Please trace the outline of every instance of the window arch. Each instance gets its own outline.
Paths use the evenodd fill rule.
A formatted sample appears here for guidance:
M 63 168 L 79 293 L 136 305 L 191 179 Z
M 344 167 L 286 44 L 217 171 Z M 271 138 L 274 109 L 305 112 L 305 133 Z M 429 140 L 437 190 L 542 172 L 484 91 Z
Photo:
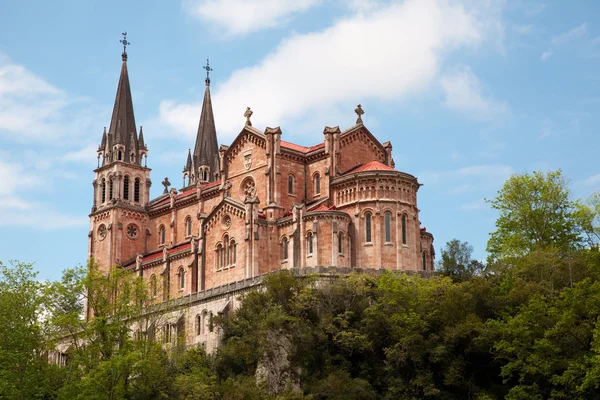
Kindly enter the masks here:
M 112 200 L 113 198 L 113 178 L 111 177 L 109 177 L 109 200 Z
M 222 252 L 223 247 L 221 243 L 218 243 L 216 247 L 215 254 L 215 268 L 219 271 L 222 267 L 223 266 L 222 262 L 223 256 L 222 258 L 223 250 Z
M 288 239 L 287 237 L 283 237 L 282 242 L 282 260 L 284 260 L 284 261 L 288 259 L 288 243 L 289 245 Z
M 190 216 L 188 216 L 185 221 L 185 226 L 186 236 L 192 236 L 192 220 Z
M 226 266 L 230 265 L 230 258 L 229 243 L 229 239 L 228 235 L 225 235 L 223 239 L 224 247 L 224 252 L 223 257 L 224 261 L 223 265 Z
M 151 293 L 153 298 L 157 296 L 157 279 L 156 275 L 153 274 L 150 279 Z
M 426 257 L 426 252 L 422 252 L 422 268 L 425 272 L 427 270 Z
M 120 149 L 118 152 L 118 160 L 121 161 L 122 159 L 122 152 Z
M 294 192 L 294 176 L 290 174 L 288 177 L 288 194 L 293 194 Z
M 200 314 L 197 314 L 195 318 L 195 328 L 196 336 L 198 336 L 202 334 L 202 318 Z
M 236 256 L 237 258 L 236 252 L 237 248 L 236 250 L 237 245 L 234 239 L 232 238 L 230 242 L 229 249 L 231 254 L 230 259 L 230 265 L 234 266 L 236 262 Z
M 178 271 L 179 279 L 179 289 L 182 290 L 185 288 L 185 272 L 183 267 L 180 267 Z
M 337 247 L 338 245 L 338 254 L 343 254 L 343 234 L 342 232 L 338 232 L 337 238 L 338 240 Z
M 316 173 L 314 177 L 314 185 L 315 194 L 320 194 L 321 190 L 321 185 L 320 174 L 318 173 Z
M 367 243 L 371 243 L 372 241 L 372 216 L 371 212 L 366 212 L 365 215 L 365 242 Z
M 308 254 L 311 255 L 313 254 L 313 233 L 311 232 L 309 232 L 307 236 L 307 242 L 308 250 Z
M 401 225 L 402 241 L 403 245 L 406 245 L 407 243 L 407 219 L 406 214 L 403 214 L 401 220 Z
M 385 242 L 387 243 L 391 242 L 391 212 L 387 211 L 384 215 L 384 226 Z
M 159 229 L 159 245 L 164 245 L 166 240 L 166 229 L 164 225 L 161 225 Z
M 130 180 L 128 175 L 127 174 L 124 178 L 123 189 L 123 199 L 125 200 L 129 200 L 129 184 Z
M 102 178 L 101 189 L 102 193 L 101 194 L 101 202 L 104 203 L 105 203 L 106 199 L 106 179 L 104 178 Z
M 134 200 L 135 202 L 139 202 L 140 200 L 140 180 L 139 178 L 135 178 L 134 185 Z

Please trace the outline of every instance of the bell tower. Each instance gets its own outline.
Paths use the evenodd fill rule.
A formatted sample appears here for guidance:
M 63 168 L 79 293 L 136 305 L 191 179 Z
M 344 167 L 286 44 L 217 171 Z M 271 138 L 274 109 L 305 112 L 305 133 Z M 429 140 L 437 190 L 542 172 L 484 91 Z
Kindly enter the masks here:
M 137 134 L 127 64 L 127 47 L 129 43 L 124 32 L 121 42 L 123 45 L 122 64 L 111 121 L 108 130 L 104 128 L 97 152 L 98 164 L 95 170 L 93 204 L 90 216 L 89 249 L 89 257 L 94 259 L 102 270 L 106 270 L 112 266 L 121 264 L 145 252 L 149 220 L 146 208 L 149 201 L 150 177 L 150 170 L 147 166 L 148 149 L 144 141 L 142 126 Z

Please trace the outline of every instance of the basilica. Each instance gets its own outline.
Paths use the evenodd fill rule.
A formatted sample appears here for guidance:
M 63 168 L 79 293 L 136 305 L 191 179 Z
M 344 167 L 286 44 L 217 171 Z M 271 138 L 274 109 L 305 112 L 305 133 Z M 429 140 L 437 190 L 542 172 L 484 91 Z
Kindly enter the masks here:
M 348 272 L 352 270 L 398 270 L 426 274 L 434 269 L 433 235 L 421 226 L 417 197 L 420 184 L 414 176 L 396 169 L 390 142 L 381 143 L 363 123 L 361 104 L 354 110 L 358 118 L 351 127 L 323 127 L 323 142 L 306 146 L 284 141 L 285 134 L 280 127 L 267 127 L 263 132 L 252 125 L 252 110 L 247 108 L 237 136 L 232 143 L 219 145 L 211 99 L 208 62 L 205 92 L 193 151 L 181 155 L 183 186 L 175 189 L 168 179 L 161 180 L 165 191 L 157 198 L 150 198 L 151 174 L 148 158 L 151 141 L 136 125 L 127 66 L 127 53 L 125 48 L 110 127 L 104 129 L 98 149 L 98 166 L 95 170 L 93 205 L 90 216 L 88 254 L 103 271 L 114 265 L 130 270 L 147 281 L 150 294 L 155 304 L 166 304 L 162 326 L 152 326 L 153 332 L 168 343 L 176 332 L 189 344 L 217 345 L 218 335 L 208 329 L 209 316 L 236 309 L 240 293 L 260 283 L 260 277 L 271 272 L 288 269 L 298 274 L 309 272 Z

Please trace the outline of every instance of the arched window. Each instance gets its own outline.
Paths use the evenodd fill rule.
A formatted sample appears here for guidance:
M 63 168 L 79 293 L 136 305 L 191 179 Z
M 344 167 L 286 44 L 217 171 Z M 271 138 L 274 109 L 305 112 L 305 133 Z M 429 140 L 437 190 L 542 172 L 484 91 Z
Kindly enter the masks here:
M 140 179 L 138 178 L 136 178 L 134 184 L 134 200 L 135 202 L 139 202 L 140 200 Z
M 308 253 L 309 255 L 313 253 L 313 234 L 314 233 L 310 232 L 308 234 Z
M 294 179 L 293 175 L 289 175 L 288 178 L 288 192 L 289 194 L 293 194 L 294 192 Z
M 195 327 L 196 335 L 198 336 L 202 334 L 202 318 L 200 314 L 197 314 L 195 318 Z
M 368 243 L 372 242 L 372 216 L 370 212 L 365 213 L 365 242 Z
M 206 169 L 202 170 L 202 179 L 203 181 L 207 181 L 208 179 L 208 171 L 209 170 Z
M 122 151 L 119 150 L 118 153 L 118 160 L 121 161 L 122 159 Z
M 129 176 L 125 176 L 124 178 L 123 191 L 123 199 L 125 200 L 129 200 Z
M 222 244 L 219 243 L 217 246 L 215 253 L 215 267 L 218 271 L 219 270 L 222 268 L 222 264 L 220 260 L 222 259 Z
M 422 268 L 424 271 L 427 270 L 426 259 L 426 252 L 422 252 Z
M 113 198 L 113 179 L 111 176 L 109 179 L 109 200 L 112 200 Z
M 287 237 L 284 237 L 282 240 L 282 258 L 283 260 L 287 260 L 288 258 L 288 241 Z
M 231 239 L 230 245 L 229 247 L 231 255 L 230 259 L 231 263 L 231 265 L 235 265 L 236 261 L 236 243 L 234 239 Z
M 406 224 L 407 226 L 406 216 L 404 213 L 402 216 L 401 224 L 402 238 L 402 242 L 405 246 L 407 243 L 407 229 Z
M 391 243 L 391 214 L 390 212 L 386 212 L 384 216 L 385 234 L 385 242 L 389 243 L 390 241 Z
M 159 243 L 160 245 L 164 245 L 166 240 L 166 231 L 165 227 L 161 225 L 159 229 Z
M 208 322 L 209 324 L 208 317 L 208 313 L 205 309 L 202 313 L 201 318 L 201 329 L 200 334 L 206 334 L 208 331 Z
M 213 313 L 211 312 L 209 312 L 207 318 L 207 324 L 208 332 L 212 332 L 213 330 L 212 321 Z
M 343 254 L 343 234 L 344 233 L 340 232 L 338 234 L 338 254 Z
M 191 217 L 188 217 L 186 220 L 186 236 L 191 236 L 192 234 L 192 222 Z
M 150 282 L 151 280 L 151 291 L 152 297 L 156 297 L 157 295 L 157 279 L 156 275 L 153 274 L 151 277 Z
M 321 189 L 320 184 L 320 175 L 318 172 L 315 176 L 315 194 L 320 194 Z
M 101 201 L 103 204 L 106 200 L 106 181 L 103 177 L 101 185 L 102 194 L 101 192 L 102 198 L 101 196 Z
M 226 234 L 224 237 L 223 244 L 224 242 L 224 259 L 225 263 L 224 264 L 225 266 L 229 266 L 230 264 L 230 253 L 229 242 L 229 238 Z
M 179 269 L 178 275 L 179 273 L 179 286 L 182 291 L 185 287 L 185 274 L 184 269 L 185 268 L 181 267 Z

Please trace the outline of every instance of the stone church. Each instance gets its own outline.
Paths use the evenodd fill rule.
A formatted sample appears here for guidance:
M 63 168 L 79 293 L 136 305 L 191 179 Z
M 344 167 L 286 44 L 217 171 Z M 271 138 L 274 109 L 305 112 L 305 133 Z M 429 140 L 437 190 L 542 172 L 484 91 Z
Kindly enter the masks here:
M 179 334 L 189 344 L 202 344 L 212 348 L 218 344 L 218 334 L 208 329 L 210 316 L 235 309 L 241 293 L 260 283 L 260 277 L 269 272 L 290 268 L 298 274 L 373 269 L 431 272 L 434 267 L 433 235 L 421 226 L 416 196 L 420 185 L 414 176 L 396 169 L 390 142 L 381 143 L 363 123 L 361 104 L 354 110 L 358 117 L 355 124 L 346 128 L 324 127 L 322 142 L 308 147 L 288 142 L 280 127 L 267 127 L 263 132 L 251 125 L 251 108 L 246 109 L 244 124 L 240 123 L 240 132 L 232 143 L 219 145 L 212 106 L 208 63 L 206 85 L 194 148 L 182 157 L 183 186 L 176 190 L 165 177 L 163 195 L 150 199 L 151 170 L 148 166 L 149 146 L 141 128 L 136 126 L 127 65 L 127 54 L 124 49 L 113 113 L 108 130 L 104 129 L 98 149 L 98 166 L 95 170 L 93 205 L 90 216 L 89 253 L 103 271 L 114 265 L 128 269 L 147 280 L 151 298 L 165 310 L 161 324 L 151 328 L 167 343 Z M 143 327 L 138 333 L 147 333 Z

